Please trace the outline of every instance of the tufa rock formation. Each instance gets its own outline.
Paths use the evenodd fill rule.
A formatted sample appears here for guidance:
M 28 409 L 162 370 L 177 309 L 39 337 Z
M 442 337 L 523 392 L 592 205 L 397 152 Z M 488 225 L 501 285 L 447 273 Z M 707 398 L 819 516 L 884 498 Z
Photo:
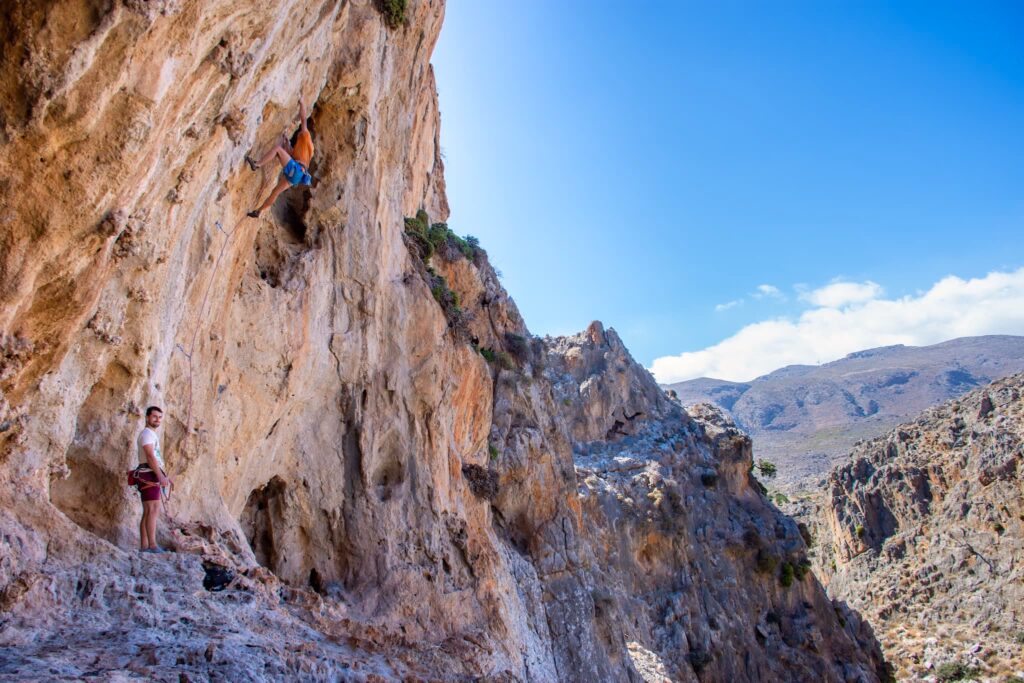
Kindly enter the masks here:
M 997 681 L 1024 674 L 1024 566 L 1020 565 L 1024 543 L 1024 410 L 1024 375 L 1015 375 L 923 413 L 919 418 L 856 448 L 849 463 L 831 472 L 819 514 L 823 521 L 817 533 L 822 549 L 819 569 L 829 582 L 829 593 L 862 611 L 878 629 L 886 653 L 906 677 L 922 677 L 937 672 L 941 666 L 961 666 Z
M 703 407 L 689 415 L 666 398 L 613 332 L 597 325 L 566 339 L 533 339 L 480 248 L 448 234 L 436 91 L 429 59 L 445 11 L 441 0 L 392 3 L 316 0 L 307 3 L 167 0 L 69 0 L 5 5 L 0 98 L 0 246 L 0 675 L 7 680 L 75 680 L 92 676 L 169 680 L 523 681 L 772 680 L 876 681 L 886 672 L 868 625 L 829 599 L 805 566 L 806 548 L 795 526 L 768 504 L 750 477 L 750 442 L 718 413 Z M 162 438 L 175 488 L 160 529 L 170 557 L 135 553 L 140 503 L 124 483 L 144 407 L 164 407 Z M 261 221 L 244 218 L 276 176 L 251 173 L 241 160 L 294 130 L 297 99 L 311 104 L 316 188 L 290 190 Z

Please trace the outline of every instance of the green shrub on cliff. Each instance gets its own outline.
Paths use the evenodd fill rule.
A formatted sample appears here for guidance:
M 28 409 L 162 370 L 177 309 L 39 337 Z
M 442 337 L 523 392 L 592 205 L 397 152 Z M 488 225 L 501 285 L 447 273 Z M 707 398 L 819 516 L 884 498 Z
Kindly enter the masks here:
M 692 650 L 687 656 L 690 664 L 693 670 L 696 674 L 700 674 L 712 660 L 712 656 L 708 652 L 701 650 Z
M 428 238 L 429 222 L 429 218 L 427 213 L 422 209 L 417 212 L 415 217 L 408 217 L 404 219 L 405 232 L 421 259 L 425 264 L 430 259 L 434 252 L 434 247 Z
M 805 577 L 812 567 L 811 562 L 805 558 L 803 558 L 796 563 L 793 567 L 794 575 L 797 581 L 803 581 Z
M 768 574 L 772 573 L 778 564 L 778 558 L 762 549 L 758 551 L 755 564 L 756 570 L 761 573 Z
M 519 365 L 524 365 L 530 360 L 530 350 L 528 341 L 524 336 L 512 333 L 505 333 L 504 338 L 506 347 L 511 355 Z
M 382 14 L 386 25 L 391 29 L 395 29 L 403 25 L 406 21 L 407 0 L 377 0 L 376 5 L 378 9 Z
M 405 232 L 421 259 L 426 263 L 436 253 L 450 261 L 460 254 L 470 261 L 475 261 L 478 254 L 482 252 L 478 239 L 470 235 L 464 238 L 457 235 L 444 222 L 430 223 L 429 217 L 425 210 L 420 209 L 414 217 L 405 217 L 404 222 Z
M 789 562 L 784 562 L 781 567 L 779 579 L 782 586 L 787 588 L 792 585 L 794 579 L 795 571 L 793 564 Z
M 769 479 L 774 478 L 777 474 L 777 468 L 775 464 L 767 460 L 761 459 L 754 466 L 764 478 Z

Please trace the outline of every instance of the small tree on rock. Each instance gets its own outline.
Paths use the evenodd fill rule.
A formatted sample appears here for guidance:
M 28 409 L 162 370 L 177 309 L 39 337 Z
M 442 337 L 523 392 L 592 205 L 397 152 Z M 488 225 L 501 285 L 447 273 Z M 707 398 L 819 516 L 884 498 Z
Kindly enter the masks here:
M 761 459 L 752 467 L 759 471 L 760 475 L 766 479 L 773 479 L 777 474 L 777 468 L 775 464 L 767 460 Z

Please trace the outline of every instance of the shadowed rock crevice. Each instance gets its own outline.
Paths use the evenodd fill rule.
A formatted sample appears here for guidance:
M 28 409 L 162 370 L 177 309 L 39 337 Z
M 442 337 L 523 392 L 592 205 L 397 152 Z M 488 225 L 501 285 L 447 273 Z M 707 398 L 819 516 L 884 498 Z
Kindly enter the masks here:
M 254 245 L 256 271 L 259 278 L 274 288 L 284 287 L 289 290 L 303 289 L 306 285 L 309 255 L 319 247 L 319 240 L 314 238 L 314 232 L 308 225 L 310 191 L 305 188 L 288 190 L 270 210 L 271 220 L 262 220 Z
M 280 574 L 280 565 L 287 561 L 280 545 L 286 528 L 287 486 L 283 480 L 275 476 L 263 486 L 251 492 L 246 503 L 240 522 L 243 530 L 258 563 Z

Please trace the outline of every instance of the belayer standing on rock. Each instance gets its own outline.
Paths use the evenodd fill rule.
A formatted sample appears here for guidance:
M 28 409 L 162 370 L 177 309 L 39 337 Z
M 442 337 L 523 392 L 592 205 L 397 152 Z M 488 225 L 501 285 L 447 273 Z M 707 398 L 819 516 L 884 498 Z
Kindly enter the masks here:
M 136 469 L 131 472 L 130 479 L 139 490 L 143 506 L 143 513 L 140 525 L 140 552 L 161 553 L 165 551 L 158 546 L 156 538 L 156 524 L 160 511 L 162 498 L 166 497 L 171 482 L 164 471 L 164 463 L 156 430 L 160 425 L 163 415 L 162 410 L 156 406 L 150 406 L 146 411 L 146 426 L 138 436 L 137 441 L 139 463 Z
M 281 193 L 290 187 L 298 185 L 311 185 L 313 179 L 308 172 L 309 164 L 314 152 L 313 142 L 307 126 L 307 117 L 304 105 L 301 98 L 298 103 L 301 120 L 301 128 L 293 146 L 283 134 L 282 144 L 278 144 L 257 162 L 247 155 L 244 159 L 254 171 L 260 168 L 276 156 L 283 169 L 281 176 L 270 195 L 258 209 L 248 212 L 248 216 L 258 218 L 262 211 L 270 207 Z

